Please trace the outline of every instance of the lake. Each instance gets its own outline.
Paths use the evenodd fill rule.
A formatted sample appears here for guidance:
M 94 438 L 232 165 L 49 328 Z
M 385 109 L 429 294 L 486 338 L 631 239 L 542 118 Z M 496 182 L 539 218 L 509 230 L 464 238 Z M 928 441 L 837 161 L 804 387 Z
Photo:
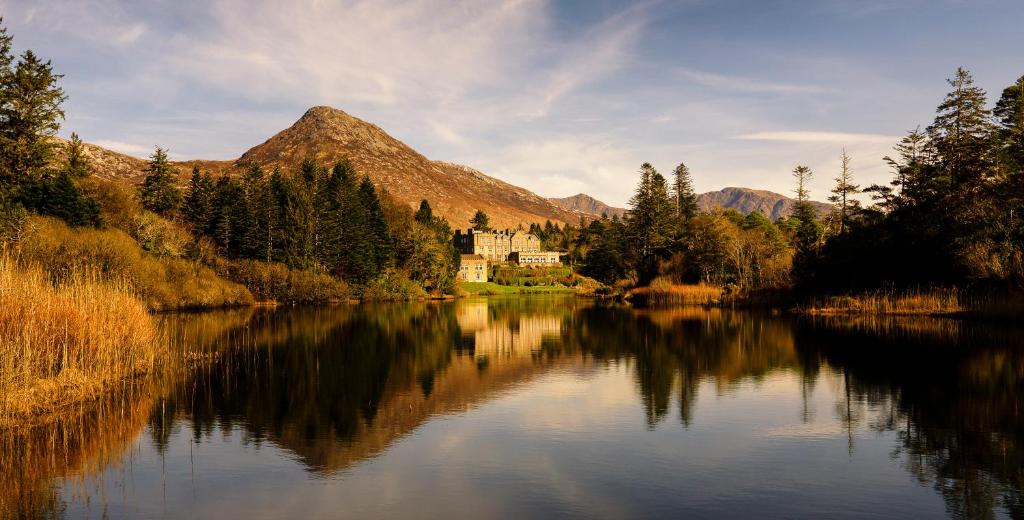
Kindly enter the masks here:
M 159 316 L 175 354 L 153 381 L 129 387 L 111 399 L 70 412 L 55 423 L 0 433 L 0 516 L 55 516 L 103 518 L 565 517 L 828 518 L 1024 517 L 1024 340 L 1018 330 L 939 318 L 811 318 L 700 308 L 641 310 L 564 296 L 532 296 L 417 303 L 239 310 Z

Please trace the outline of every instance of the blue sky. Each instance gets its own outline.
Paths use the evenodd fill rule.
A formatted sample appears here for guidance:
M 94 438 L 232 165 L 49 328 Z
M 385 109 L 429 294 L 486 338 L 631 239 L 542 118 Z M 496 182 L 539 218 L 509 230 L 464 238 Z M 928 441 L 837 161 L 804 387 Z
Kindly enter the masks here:
M 53 61 L 69 97 L 63 135 L 76 130 L 85 140 L 144 157 L 157 145 L 169 148 L 173 158 L 232 159 L 292 123 L 311 105 L 331 105 L 374 123 L 431 158 L 463 163 L 546 196 L 566 196 L 583 191 L 615 205 L 624 205 L 636 181 L 638 165 L 647 160 L 666 173 L 682 160 L 692 169 L 699 192 L 739 185 L 790 193 L 792 168 L 801 162 L 816 171 L 811 196 L 824 200 L 844 147 L 853 156 L 854 173 L 863 185 L 890 179 L 881 159 L 899 136 L 918 125 L 927 126 L 947 87 L 944 81 L 959 65 L 968 68 L 992 99 L 1024 72 L 1024 2 L 1017 0 L 707 0 L 647 2 L 575 1 L 453 2 L 368 0 L 358 2 L 221 0 L 113 1 L 0 0 L 0 10 L 19 50 L 30 48 Z

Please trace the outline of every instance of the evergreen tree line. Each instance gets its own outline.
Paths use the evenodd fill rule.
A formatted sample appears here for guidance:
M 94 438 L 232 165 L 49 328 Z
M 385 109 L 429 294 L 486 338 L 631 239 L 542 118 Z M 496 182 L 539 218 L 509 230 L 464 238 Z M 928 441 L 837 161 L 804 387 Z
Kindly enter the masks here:
M 158 149 L 151 158 L 147 177 L 142 189 L 142 200 L 147 209 L 172 217 L 179 211 L 194 233 L 211 241 L 219 254 L 228 258 L 280 262 L 292 268 L 323 272 L 355 284 L 365 284 L 381 276 L 389 269 L 402 269 L 427 288 L 448 291 L 452 290 L 458 265 L 447 222 L 434 216 L 426 200 L 415 214 L 403 205 L 378 192 L 367 176 L 360 178 L 348 160 L 339 161 L 329 170 L 308 159 L 291 175 L 276 167 L 269 175 L 259 165 L 251 164 L 241 176 L 223 175 L 217 178 L 195 166 L 184 195 L 176 193 L 173 171 L 163 150 Z
M 60 146 L 56 134 L 64 117 L 62 106 L 67 96 L 57 83 L 62 76 L 53 72 L 51 61 L 44 61 L 29 49 L 16 58 L 13 53 L 13 38 L 3 26 L 0 17 L 0 235 L 13 234 L 27 211 L 59 217 L 73 225 L 100 225 L 100 207 L 97 201 L 83 192 L 79 183 L 89 175 L 84 146 L 74 133 L 65 147 L 64 160 L 54 167 Z
M 1024 76 L 1004 89 L 994 106 L 989 109 L 986 92 L 975 84 L 970 73 L 960 67 L 948 82 L 951 90 L 937 107 L 935 119 L 925 130 L 914 129 L 895 146 L 895 157 L 885 157 L 895 176 L 888 185 L 873 185 L 863 189 L 853 183 L 849 158 L 843 153 L 840 173 L 830 199 L 837 207 L 825 222 L 825 236 L 815 245 L 799 252 L 796 276 L 799 287 L 809 291 L 838 291 L 940 284 L 949 285 L 1014 288 L 1024 287 Z M 872 204 L 864 209 L 854 197 L 860 192 L 870 196 Z

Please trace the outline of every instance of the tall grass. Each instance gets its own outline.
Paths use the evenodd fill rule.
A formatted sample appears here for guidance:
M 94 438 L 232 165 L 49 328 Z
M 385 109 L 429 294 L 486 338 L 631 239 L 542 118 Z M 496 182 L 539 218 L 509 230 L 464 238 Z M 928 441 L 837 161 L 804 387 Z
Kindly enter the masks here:
M 797 308 L 797 311 L 810 314 L 866 314 L 911 315 L 952 314 L 965 311 L 968 307 L 960 290 L 956 288 L 932 288 L 928 289 L 915 289 L 903 291 L 883 290 L 845 296 L 829 296 L 813 299 L 809 304 Z
M 54 283 L 50 275 L 38 266 L 20 267 L 7 257 L 0 256 L 0 425 L 12 418 L 44 413 L 69 404 L 98 397 L 115 385 L 152 369 L 156 354 L 156 335 L 152 319 L 127 282 L 102 280 L 93 270 L 74 271 Z
M 675 306 L 698 305 L 702 306 L 717 305 L 723 302 L 723 287 L 702 284 L 694 285 L 672 284 L 659 277 L 649 286 L 635 288 L 626 293 L 626 299 L 637 306 Z

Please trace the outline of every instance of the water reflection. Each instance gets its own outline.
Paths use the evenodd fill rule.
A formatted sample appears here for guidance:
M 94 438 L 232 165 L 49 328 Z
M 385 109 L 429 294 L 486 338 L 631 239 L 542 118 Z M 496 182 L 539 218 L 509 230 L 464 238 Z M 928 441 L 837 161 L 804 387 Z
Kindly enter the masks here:
M 632 473 L 637 489 L 658 489 L 659 482 L 633 467 L 639 447 L 670 448 L 674 439 L 700 439 L 710 451 L 713 443 L 734 442 L 737 449 L 755 445 L 765 436 L 791 441 L 790 472 L 821 470 L 822 462 L 809 459 L 815 438 L 841 438 L 848 460 L 864 460 L 873 472 L 884 473 L 894 464 L 940 496 L 950 517 L 1024 517 L 1021 390 L 1024 383 L 1024 353 L 1014 332 L 950 320 L 912 319 L 836 319 L 799 321 L 773 315 L 700 309 L 638 310 L 563 297 L 470 299 L 446 303 L 419 303 L 263 310 L 165 316 L 164 331 L 176 346 L 162 373 L 152 383 L 35 427 L 0 432 L 0 516 L 52 516 L 79 503 L 118 501 L 96 493 L 111 471 L 147 444 L 163 459 L 176 450 L 176 439 L 186 433 L 189 446 L 223 446 L 274 447 L 318 479 L 334 478 L 386 454 L 413 434 L 434 417 L 471 417 L 482 407 L 514 395 L 528 395 L 537 385 L 613 379 L 622 372 L 632 390 L 606 389 L 635 402 L 644 432 L 630 434 L 600 453 Z M 676 511 L 697 504 L 682 494 L 644 495 L 653 511 Z M 687 467 L 698 455 L 674 452 L 662 457 L 671 473 L 696 478 Z M 770 429 L 762 415 L 729 413 L 728 400 L 781 413 Z M 568 418 L 559 401 L 532 402 L 523 413 Z M 787 470 L 748 454 L 744 463 L 758 476 Z M 610 420 L 589 425 L 570 441 L 583 442 L 616 427 Z M 831 490 L 853 505 L 868 474 L 848 476 L 849 492 Z M 874 440 L 863 432 L 874 432 L 888 442 L 889 457 L 871 459 Z M 493 418 L 509 437 L 482 440 L 493 445 L 513 438 L 523 425 Z M 761 506 L 790 507 L 768 487 L 762 490 Z M 738 475 L 723 475 L 716 485 L 754 485 Z M 886 504 L 914 507 L 910 491 Z M 614 497 L 623 505 L 640 501 L 640 491 Z M 572 460 L 569 466 L 582 472 L 562 478 L 583 478 L 586 461 Z M 510 476 L 503 484 L 511 494 L 526 484 Z M 718 516 L 751 513 L 738 507 L 715 510 Z M 541 500 L 532 513 L 551 512 Z M 832 512 L 857 515 L 853 507 Z M 791 416 L 786 403 L 799 403 Z M 674 437 L 660 435 L 669 425 Z M 739 462 L 719 460 L 722 467 Z M 819 406 L 824 395 L 831 406 Z

